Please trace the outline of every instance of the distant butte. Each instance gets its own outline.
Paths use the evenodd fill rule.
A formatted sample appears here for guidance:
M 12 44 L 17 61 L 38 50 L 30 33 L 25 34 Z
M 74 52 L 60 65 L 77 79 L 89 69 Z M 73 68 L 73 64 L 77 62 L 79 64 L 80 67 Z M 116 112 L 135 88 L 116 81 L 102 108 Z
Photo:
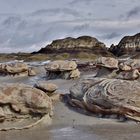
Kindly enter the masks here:
M 115 55 L 118 56 L 126 55 L 130 55 L 135 54 L 140 52 L 140 33 L 137 34 L 133 36 L 126 36 L 122 38 L 118 45 L 114 46 L 116 45 L 112 45 L 109 50 Z
M 50 44 L 43 48 L 42 48 L 37 52 L 34 53 L 38 53 L 48 54 L 59 53 L 72 53 L 87 52 L 92 53 L 97 55 L 101 55 L 105 56 L 106 55 L 110 55 L 110 53 L 109 53 L 107 48 L 106 48 L 105 44 L 97 40 L 96 38 L 88 36 L 81 36 L 77 38 L 68 37 L 63 39 L 54 40 L 51 44 Z

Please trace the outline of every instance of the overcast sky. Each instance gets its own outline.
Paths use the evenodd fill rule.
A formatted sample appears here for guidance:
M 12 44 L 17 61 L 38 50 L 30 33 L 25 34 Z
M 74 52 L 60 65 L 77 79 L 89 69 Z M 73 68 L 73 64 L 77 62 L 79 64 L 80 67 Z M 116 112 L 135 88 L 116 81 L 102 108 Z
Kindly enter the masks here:
M 69 36 L 76 37 L 82 35 L 90 35 L 97 38 L 108 46 L 110 46 L 112 43 L 117 44 L 123 36 L 128 35 L 132 35 L 140 32 L 140 0 L 0 0 L 0 52 L 20 52 L 18 51 L 30 52 L 38 50 L 43 47 L 48 43 L 55 39 L 62 38 Z

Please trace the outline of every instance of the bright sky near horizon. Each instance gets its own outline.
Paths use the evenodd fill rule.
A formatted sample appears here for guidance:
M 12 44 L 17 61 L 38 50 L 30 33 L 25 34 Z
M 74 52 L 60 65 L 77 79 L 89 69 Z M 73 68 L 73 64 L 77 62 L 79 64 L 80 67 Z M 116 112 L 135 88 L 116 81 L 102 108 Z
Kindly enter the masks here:
M 43 47 L 48 43 L 55 39 L 62 38 L 70 36 L 75 37 L 82 35 L 90 35 L 96 37 L 103 42 L 109 47 L 112 43 L 117 44 L 123 36 L 128 35 L 132 35 L 140 32 L 140 0 L 0 0 L 0 52 L 29 52 L 36 51 Z

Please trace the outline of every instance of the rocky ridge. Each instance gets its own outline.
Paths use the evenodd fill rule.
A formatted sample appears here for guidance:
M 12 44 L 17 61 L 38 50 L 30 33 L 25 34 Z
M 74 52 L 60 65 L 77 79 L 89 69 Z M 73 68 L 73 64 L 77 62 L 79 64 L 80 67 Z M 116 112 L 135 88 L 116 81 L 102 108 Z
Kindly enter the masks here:
M 97 40 L 96 38 L 88 36 L 81 36 L 77 38 L 68 37 L 63 39 L 54 40 L 51 44 L 47 45 L 45 48 L 41 48 L 38 52 L 35 53 L 43 53 L 47 54 L 60 53 L 70 53 L 87 52 L 91 52 L 95 54 L 109 55 L 109 52 L 108 52 L 106 47 L 105 44 Z
M 122 38 L 118 45 L 114 46 L 116 45 L 112 45 L 109 50 L 111 51 L 109 52 L 111 52 L 117 56 L 125 55 L 126 54 L 130 55 L 135 53 L 140 52 L 140 33 L 137 34 L 133 36 L 126 36 Z

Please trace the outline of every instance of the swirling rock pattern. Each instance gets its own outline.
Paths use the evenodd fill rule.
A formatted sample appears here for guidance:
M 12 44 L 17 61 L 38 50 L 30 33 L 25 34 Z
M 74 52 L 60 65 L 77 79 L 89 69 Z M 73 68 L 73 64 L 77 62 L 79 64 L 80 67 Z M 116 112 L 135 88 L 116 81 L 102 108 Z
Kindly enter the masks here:
M 95 113 L 110 114 L 116 114 L 124 116 L 135 120 L 140 121 L 140 83 L 136 81 L 129 81 L 117 79 L 104 79 L 94 78 L 96 79 L 86 80 L 79 84 L 74 86 L 70 92 L 70 102 L 74 103 L 73 104 L 83 108 L 91 111 Z

